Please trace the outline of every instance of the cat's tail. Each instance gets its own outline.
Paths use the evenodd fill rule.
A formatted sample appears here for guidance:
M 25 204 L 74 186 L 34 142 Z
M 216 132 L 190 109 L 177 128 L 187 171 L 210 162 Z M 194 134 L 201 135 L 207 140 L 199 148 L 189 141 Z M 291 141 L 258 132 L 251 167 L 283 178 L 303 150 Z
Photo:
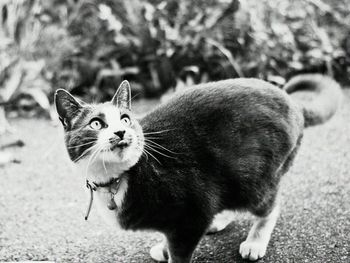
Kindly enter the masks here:
M 333 116 L 341 102 L 342 96 L 342 92 L 339 84 L 331 78 L 329 77 L 318 74 L 305 74 L 294 77 L 289 81 L 286 84 L 283 88 L 298 103 L 302 106 L 304 120 L 304 126 L 307 127 L 324 123 Z

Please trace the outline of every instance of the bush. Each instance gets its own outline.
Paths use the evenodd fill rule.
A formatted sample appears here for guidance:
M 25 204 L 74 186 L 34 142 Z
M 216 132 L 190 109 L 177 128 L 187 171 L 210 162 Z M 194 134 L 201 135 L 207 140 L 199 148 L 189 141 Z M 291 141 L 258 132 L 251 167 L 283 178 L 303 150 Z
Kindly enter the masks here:
M 283 84 L 284 80 L 299 72 L 321 72 L 333 75 L 342 82 L 347 81 L 350 54 L 343 44 L 349 42 L 349 19 L 346 0 L 325 4 L 321 0 L 295 1 L 282 0 L 248 1 L 213 0 L 181 1 L 174 0 L 160 1 L 151 1 L 134 0 L 128 1 L 86 1 L 79 6 L 76 18 L 68 27 L 69 34 L 78 40 L 78 53 L 69 59 L 68 68 L 76 82 L 72 90 L 77 93 L 93 93 L 99 99 L 112 96 L 116 85 L 123 77 L 135 82 L 133 86 L 147 96 L 160 95 L 168 89 L 184 82 L 189 84 L 235 77 L 257 77 Z
M 51 100 L 53 91 L 58 88 L 65 88 L 76 94 L 89 97 L 97 101 L 111 98 L 120 80 L 125 79 L 130 80 L 135 93 L 140 93 L 146 96 L 158 96 L 171 88 L 202 82 L 237 77 L 259 77 L 281 85 L 292 75 L 302 72 L 319 72 L 331 74 L 340 81 L 349 83 L 350 47 L 350 19 L 347 0 L 339 0 L 325 3 L 321 0 L 265 0 L 261 1 L 249 0 L 245 1 L 231 0 L 198 0 L 194 1 L 178 0 L 101 0 L 68 0 L 60 1 L 26 0 L 8 1 L 0 3 L 2 28 L 0 35 L 5 36 L 8 41 L 0 47 L 0 57 L 6 57 L 7 62 L 0 64 L 0 84 L 6 85 L 19 62 L 44 63 L 34 79 L 40 79 L 44 92 Z M 27 82 L 22 81 L 17 84 L 24 91 L 34 87 L 28 87 Z M 22 91 L 13 97 L 21 97 Z

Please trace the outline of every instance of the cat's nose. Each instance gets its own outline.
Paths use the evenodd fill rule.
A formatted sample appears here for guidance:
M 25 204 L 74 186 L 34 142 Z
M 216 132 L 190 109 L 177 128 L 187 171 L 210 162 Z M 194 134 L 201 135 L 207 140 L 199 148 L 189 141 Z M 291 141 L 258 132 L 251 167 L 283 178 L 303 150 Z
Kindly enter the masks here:
M 124 136 L 125 132 L 125 130 L 121 130 L 113 133 L 117 136 L 122 140 Z

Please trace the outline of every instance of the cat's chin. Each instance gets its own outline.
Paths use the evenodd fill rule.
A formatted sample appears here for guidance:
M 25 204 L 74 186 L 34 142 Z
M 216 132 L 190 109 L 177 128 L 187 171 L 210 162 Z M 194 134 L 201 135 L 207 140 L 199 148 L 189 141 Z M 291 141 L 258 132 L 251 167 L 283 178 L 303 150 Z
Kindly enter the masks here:
M 101 152 L 101 153 L 98 158 L 101 161 L 112 163 L 123 163 L 128 162 L 130 158 L 128 153 L 127 149 L 114 149 L 113 151 L 109 151 Z
M 77 166 L 82 173 L 83 177 L 88 180 L 97 183 L 106 183 L 111 178 L 115 178 L 120 176 L 124 172 L 128 170 L 137 163 L 140 157 L 141 157 L 141 153 L 138 154 L 135 150 L 128 151 L 127 152 L 125 148 L 122 153 L 114 151 L 113 152 L 109 151 L 101 152 L 94 161 L 89 163 L 89 158 L 82 160 L 76 164 Z
M 138 162 L 142 154 L 142 150 L 140 148 L 133 144 L 130 145 L 126 147 L 118 147 L 113 150 L 102 151 L 96 159 L 103 164 L 111 164 L 119 166 L 121 170 L 128 170 Z

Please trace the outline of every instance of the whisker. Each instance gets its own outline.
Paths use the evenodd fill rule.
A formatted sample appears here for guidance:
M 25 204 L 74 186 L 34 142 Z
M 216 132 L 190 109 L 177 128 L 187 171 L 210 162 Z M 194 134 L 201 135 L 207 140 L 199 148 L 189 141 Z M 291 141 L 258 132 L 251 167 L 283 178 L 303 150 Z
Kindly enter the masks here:
M 95 140 L 98 138 L 94 137 L 79 137 L 80 140 L 91 139 Z M 71 140 L 75 139 L 79 136 L 74 136 L 76 137 L 72 137 Z
M 95 147 L 97 148 L 92 152 L 88 161 L 87 167 L 87 169 L 94 156 L 98 151 L 99 147 Z
M 80 131 L 85 128 L 85 126 L 81 126 L 81 127 L 74 130 L 64 132 L 67 133 L 74 133 Z
M 172 159 L 176 159 L 176 158 L 165 154 L 155 149 L 149 145 L 144 145 L 148 148 L 147 149 L 155 152 L 165 157 L 171 158 Z
M 157 151 L 161 154 L 162 154 L 167 157 L 173 158 L 175 157 L 173 157 L 169 155 L 169 156 L 165 153 L 161 152 L 162 150 L 166 151 L 165 150 L 156 145 L 148 144 L 147 143 L 147 147 L 152 150 Z M 173 152 L 168 152 L 171 153 Z
M 91 155 L 88 161 L 88 165 L 87 163 L 85 174 L 87 179 L 88 172 L 88 169 L 90 165 L 90 164 L 94 162 L 95 156 L 96 158 L 98 154 L 102 148 L 101 146 L 99 147 L 97 147 L 97 148 Z
M 163 138 L 159 137 L 150 137 L 144 136 L 144 139 L 158 139 L 158 140 Z
M 100 152 L 104 149 L 104 145 L 101 145 L 101 147 L 99 147 L 97 153 L 95 155 L 93 161 L 92 159 L 92 163 L 96 160 L 99 153 L 102 153 Z
M 143 155 L 144 154 L 146 157 L 147 162 L 148 160 L 148 154 L 144 151 L 145 149 L 144 150 L 144 145 L 142 145 L 142 146 L 138 144 L 136 147 L 136 149 L 140 149 Z
M 153 144 L 154 147 L 157 147 L 165 150 L 170 153 L 175 154 L 180 154 L 175 152 L 174 152 L 159 144 L 151 140 L 147 139 L 144 140 L 147 142 Z
M 135 98 L 141 94 L 140 92 L 131 97 L 130 101 L 131 101 Z
M 148 149 L 153 150 L 163 155 L 163 156 L 176 159 L 176 158 L 170 155 L 165 154 L 167 153 L 160 152 L 165 149 L 163 149 L 158 146 L 154 145 L 149 145 L 149 144 L 147 145 Z M 170 153 L 172 153 L 171 151 Z
M 102 162 L 106 175 L 108 174 L 105 164 L 105 152 L 103 152 L 102 158 Z
M 78 140 L 82 141 L 90 139 L 93 140 L 97 140 L 97 138 L 95 137 L 81 137 L 78 135 L 74 136 L 73 135 L 70 139 L 70 141 L 74 141 Z
M 146 158 L 146 161 L 148 161 L 148 154 L 144 151 L 146 150 L 142 149 L 142 153 L 145 154 Z
M 148 151 L 145 149 L 143 150 L 150 155 L 152 157 L 161 165 L 162 165 L 160 161 L 153 155 Z
M 176 129 L 166 129 L 168 130 L 164 130 L 153 132 L 142 133 L 145 135 L 152 134 L 159 134 L 170 131 L 174 130 Z
M 97 147 L 97 145 L 94 145 L 92 146 L 87 149 L 78 157 L 74 160 L 73 161 L 73 162 L 77 162 L 78 161 L 83 157 L 90 151 L 95 147 Z
M 66 148 L 69 149 L 70 149 L 79 147 L 91 144 L 95 142 L 96 140 L 95 141 L 91 141 L 83 144 L 72 146 Z
M 89 166 L 95 161 L 102 148 L 103 147 L 100 147 L 95 150 L 97 151 L 93 151 L 95 152 L 91 155 L 86 168 L 86 178 L 87 178 Z

